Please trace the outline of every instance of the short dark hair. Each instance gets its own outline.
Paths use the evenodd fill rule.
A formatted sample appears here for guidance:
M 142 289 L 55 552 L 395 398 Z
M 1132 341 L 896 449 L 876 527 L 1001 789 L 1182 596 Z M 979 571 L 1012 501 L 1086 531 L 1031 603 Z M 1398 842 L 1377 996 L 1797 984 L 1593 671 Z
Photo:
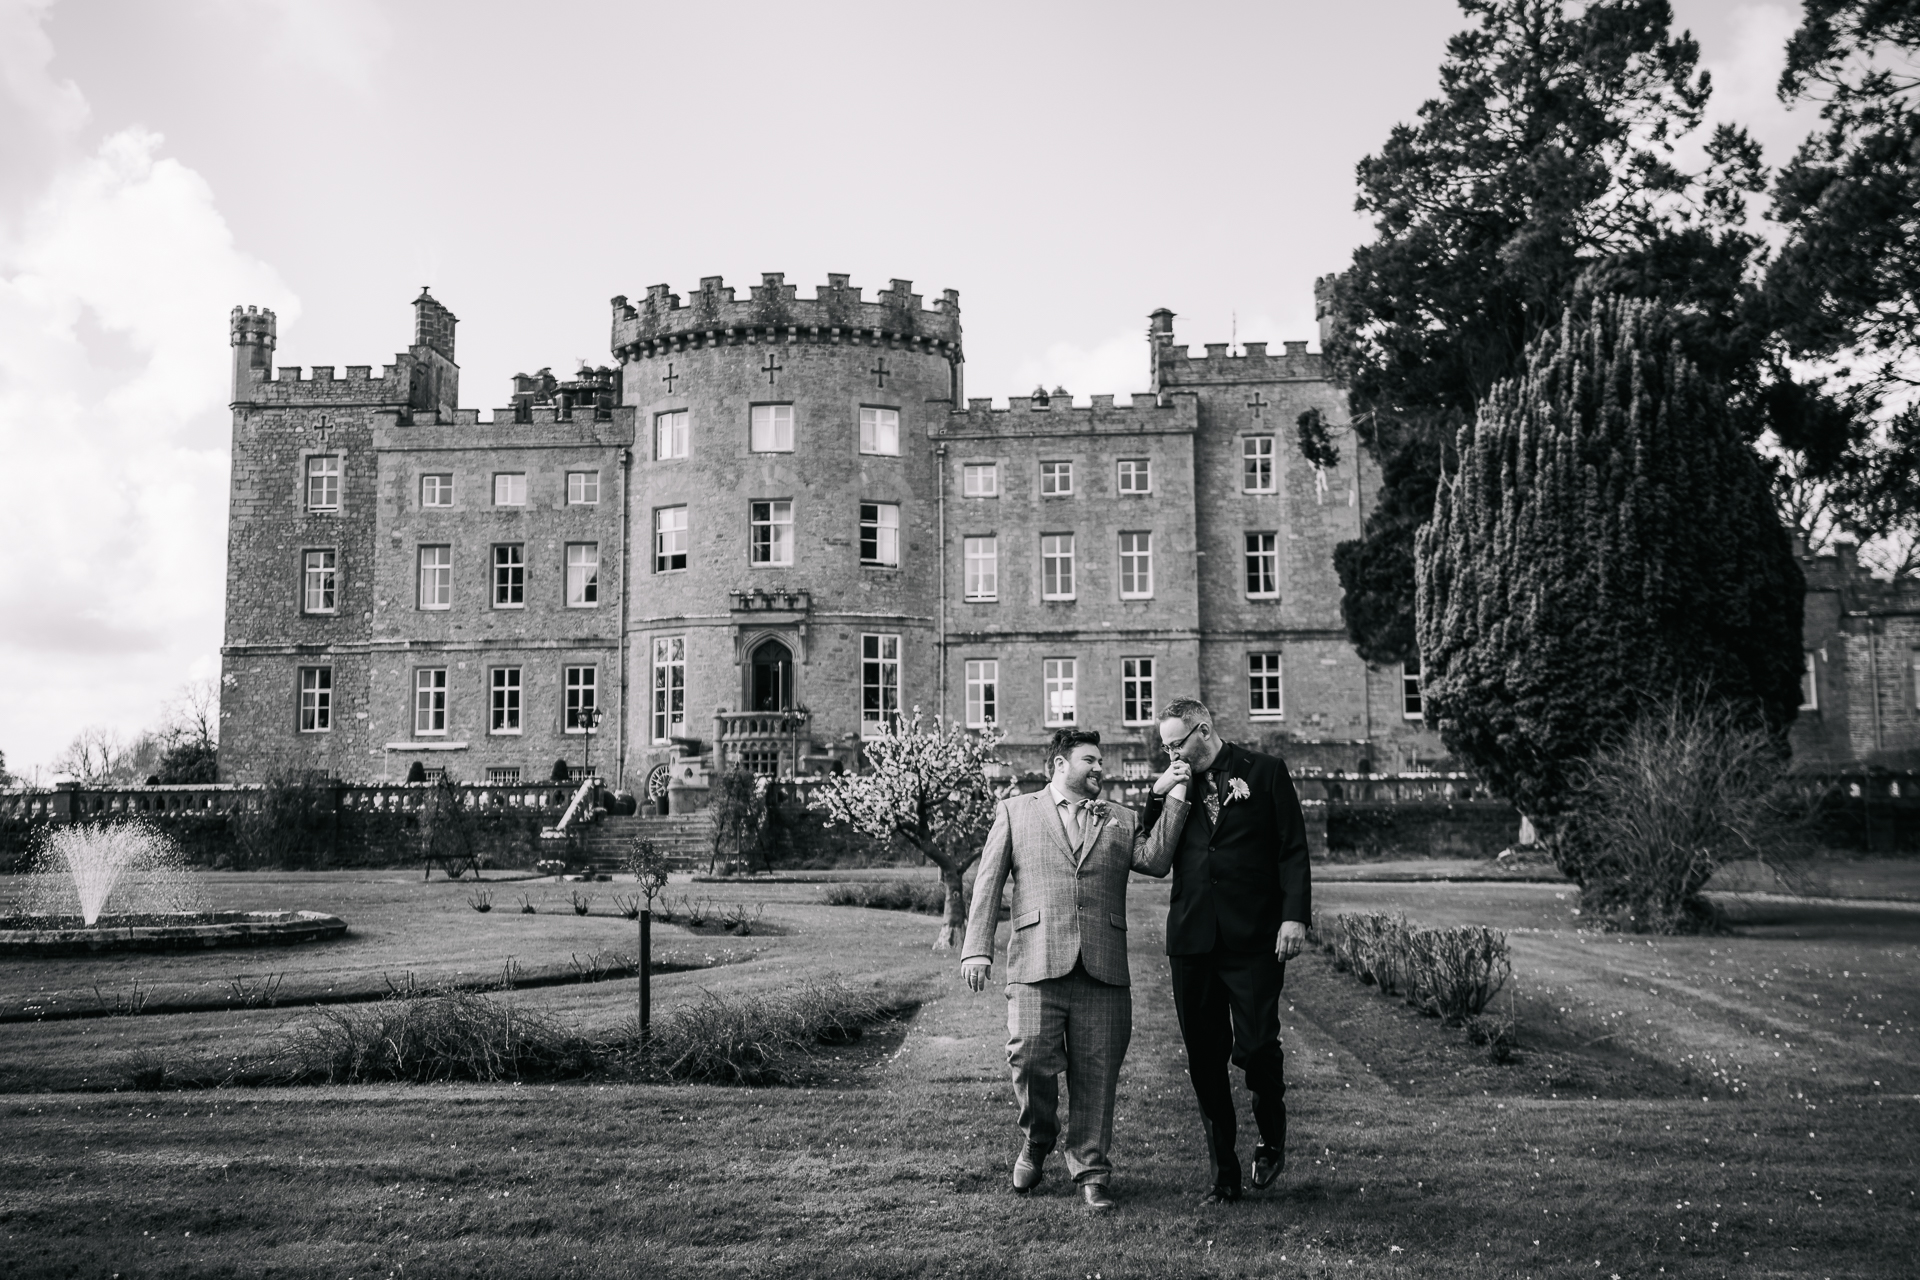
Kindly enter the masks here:
M 1191 725 L 1203 721 L 1211 723 L 1213 717 L 1205 704 L 1195 698 L 1181 697 L 1169 702 L 1160 712 L 1160 719 L 1177 718 Z
M 1069 727 L 1063 727 L 1055 731 L 1051 738 L 1048 751 L 1049 772 L 1054 759 L 1068 757 L 1073 749 L 1081 745 L 1100 746 L 1100 735 L 1098 731 Z

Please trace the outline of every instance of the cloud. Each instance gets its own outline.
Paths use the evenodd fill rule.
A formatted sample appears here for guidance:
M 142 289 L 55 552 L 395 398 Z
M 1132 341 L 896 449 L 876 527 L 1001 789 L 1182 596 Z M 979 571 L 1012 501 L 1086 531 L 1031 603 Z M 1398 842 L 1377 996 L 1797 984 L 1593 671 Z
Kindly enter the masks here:
M 220 0 L 218 8 L 233 21 L 267 23 L 265 50 L 276 61 L 308 70 L 362 94 L 374 89 L 374 69 L 392 45 L 390 20 L 374 0 Z
M 1040 357 L 1026 359 L 1017 366 L 1018 394 L 1025 395 L 1035 386 L 1044 386 L 1050 391 L 1063 386 L 1083 404 L 1091 394 L 1119 393 L 1117 403 L 1126 403 L 1133 392 L 1145 390 L 1150 383 L 1149 352 L 1144 330 L 1134 333 L 1122 334 L 1090 347 L 1064 342 L 1051 344 Z
M 66 134 L 85 119 L 86 102 L 71 84 L 54 85 L 44 72 L 52 56 L 38 21 L 47 6 L 0 3 L 0 46 L 27 36 L 30 52 L 0 55 L 8 100 L 38 124 L 39 140 L 59 156 L 51 176 L 12 225 L 0 225 L 0 449 L 11 485 L 0 519 L 0 668 L 8 672 L 0 705 L 0 744 L 13 768 L 47 762 L 82 724 L 107 724 L 130 734 L 149 724 L 181 683 L 207 669 L 220 640 L 228 470 L 228 309 L 238 301 L 273 306 L 289 321 L 298 303 L 274 269 L 238 248 L 205 179 L 165 153 L 161 136 L 138 127 L 115 132 L 86 153 Z
M 71 80 L 56 81 L 50 71 L 54 50 L 42 24 L 54 0 L 0 0 L 0 82 L 11 100 L 26 111 L 45 131 L 67 137 L 84 125 L 90 110 L 81 89 Z
M 1723 47 L 1703 50 L 1703 63 L 1712 76 L 1713 91 L 1709 107 L 1711 120 L 1743 124 L 1764 147 L 1768 161 L 1777 165 L 1786 159 L 1809 129 L 1808 112 L 1790 112 L 1776 97 L 1777 82 L 1785 63 L 1785 45 L 1801 21 L 1798 7 L 1780 3 L 1740 5 L 1727 18 L 1733 34 Z

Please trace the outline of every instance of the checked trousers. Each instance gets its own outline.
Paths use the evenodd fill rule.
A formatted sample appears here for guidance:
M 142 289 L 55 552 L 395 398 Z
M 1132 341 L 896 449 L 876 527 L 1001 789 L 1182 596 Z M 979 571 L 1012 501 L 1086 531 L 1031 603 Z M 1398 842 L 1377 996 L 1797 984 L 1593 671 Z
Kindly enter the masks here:
M 1051 1152 L 1060 1137 L 1058 1076 L 1065 1071 L 1070 1105 L 1064 1148 L 1069 1171 L 1077 1183 L 1108 1183 L 1112 1169 L 1109 1157 L 1118 1076 L 1131 1035 L 1131 988 L 1095 981 L 1078 961 L 1070 974 L 1034 983 L 1007 983 L 1009 1041 L 1007 1050 L 1022 1131 L 1035 1152 Z

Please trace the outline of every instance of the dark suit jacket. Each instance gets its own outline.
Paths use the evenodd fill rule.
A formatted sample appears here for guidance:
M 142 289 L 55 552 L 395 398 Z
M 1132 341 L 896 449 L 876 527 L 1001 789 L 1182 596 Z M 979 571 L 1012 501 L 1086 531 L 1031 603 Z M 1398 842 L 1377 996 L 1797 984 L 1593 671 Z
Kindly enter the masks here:
M 1297 794 L 1282 760 L 1225 743 L 1213 767 L 1225 771 L 1217 783 L 1223 802 L 1216 827 L 1195 787 L 1187 805 L 1185 825 L 1174 854 L 1171 900 L 1166 933 L 1166 954 L 1177 956 L 1203 954 L 1218 946 L 1238 952 L 1273 951 L 1283 921 L 1308 922 L 1310 915 L 1310 869 L 1305 824 Z M 1142 831 L 1151 830 L 1168 808 L 1163 797 L 1151 797 L 1142 819 Z M 1225 800 L 1231 779 L 1245 780 L 1250 794 L 1245 800 Z

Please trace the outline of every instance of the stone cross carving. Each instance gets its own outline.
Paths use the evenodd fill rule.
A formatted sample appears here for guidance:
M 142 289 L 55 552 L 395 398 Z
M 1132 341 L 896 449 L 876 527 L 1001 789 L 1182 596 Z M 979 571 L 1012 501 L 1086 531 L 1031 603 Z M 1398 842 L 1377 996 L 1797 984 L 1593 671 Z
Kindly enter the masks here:
M 329 450 L 328 437 L 330 432 L 334 430 L 329 416 L 322 414 L 314 422 L 311 429 L 318 435 L 321 449 L 325 451 Z
M 774 385 L 777 373 L 783 370 L 784 366 L 777 362 L 775 354 L 769 351 L 761 371 L 767 374 L 769 385 Z
M 1263 408 L 1271 403 L 1263 400 L 1260 391 L 1256 389 L 1251 398 L 1246 405 L 1252 409 L 1257 420 L 1261 417 Z
M 876 385 L 883 390 L 885 386 L 885 379 L 889 373 L 884 356 L 878 358 L 876 365 L 870 372 L 876 377 Z
M 667 371 L 661 380 L 666 384 L 669 395 L 674 393 L 674 382 L 685 375 L 679 375 L 674 371 L 674 362 L 669 362 Z

